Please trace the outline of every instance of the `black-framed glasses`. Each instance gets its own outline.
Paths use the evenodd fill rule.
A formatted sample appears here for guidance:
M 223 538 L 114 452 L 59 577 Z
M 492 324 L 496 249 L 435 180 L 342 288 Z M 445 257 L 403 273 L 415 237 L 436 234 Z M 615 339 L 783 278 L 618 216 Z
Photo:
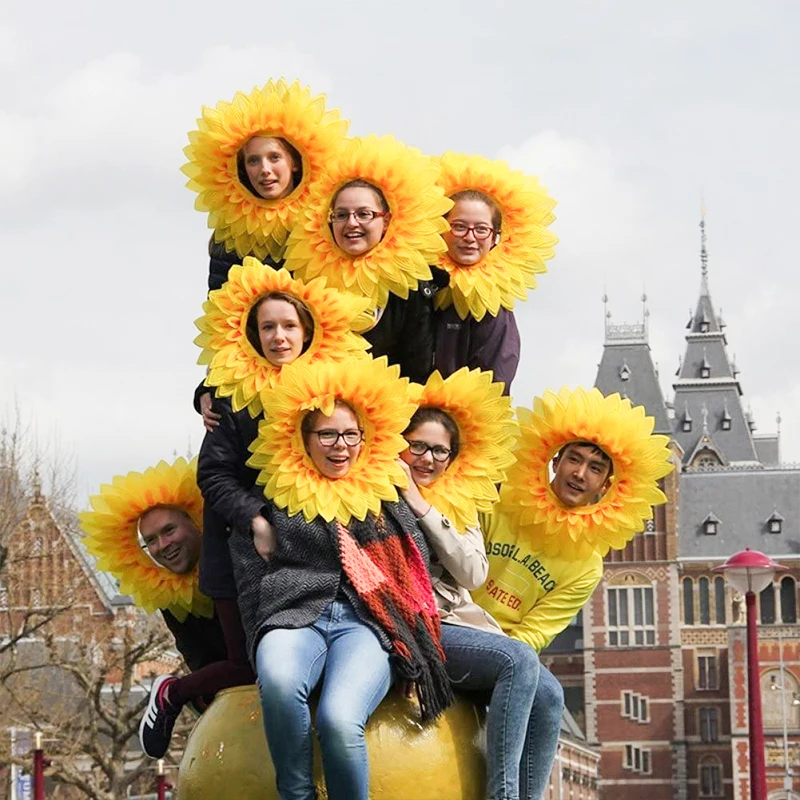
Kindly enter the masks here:
M 471 230 L 476 240 L 484 240 L 490 237 L 496 231 L 490 226 L 485 224 L 471 225 L 459 221 L 450 222 L 450 232 L 455 236 L 459 238 L 464 238 Z
M 329 215 L 329 222 L 336 224 L 341 224 L 347 222 L 352 215 L 357 222 L 364 223 L 369 222 L 376 218 L 382 218 L 389 212 L 383 211 L 378 211 L 368 208 L 359 208 L 352 211 L 340 208 L 331 211 Z
M 347 446 L 355 446 L 363 441 L 363 430 L 351 429 L 341 432 L 331 429 L 321 429 L 312 431 L 317 437 L 321 445 L 327 447 L 335 446 L 341 438 Z
M 441 445 L 431 445 L 426 442 L 419 440 L 407 440 L 409 451 L 415 456 L 422 456 L 430 450 L 433 459 L 438 462 L 444 462 L 450 459 L 451 454 L 451 450 Z

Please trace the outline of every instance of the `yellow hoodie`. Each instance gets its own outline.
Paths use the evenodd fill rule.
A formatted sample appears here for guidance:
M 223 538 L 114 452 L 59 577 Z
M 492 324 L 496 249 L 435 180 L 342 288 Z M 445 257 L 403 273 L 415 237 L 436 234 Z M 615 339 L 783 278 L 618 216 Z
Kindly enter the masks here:
M 587 601 L 604 574 L 602 557 L 595 551 L 590 558 L 580 561 L 568 561 L 562 558 L 544 554 L 531 546 L 512 524 L 506 513 L 496 510 L 492 515 L 482 514 L 481 521 L 489 563 L 488 579 L 482 587 L 472 592 L 473 599 L 493 617 L 510 637 L 527 643 L 538 652 L 545 648 L 570 622 Z

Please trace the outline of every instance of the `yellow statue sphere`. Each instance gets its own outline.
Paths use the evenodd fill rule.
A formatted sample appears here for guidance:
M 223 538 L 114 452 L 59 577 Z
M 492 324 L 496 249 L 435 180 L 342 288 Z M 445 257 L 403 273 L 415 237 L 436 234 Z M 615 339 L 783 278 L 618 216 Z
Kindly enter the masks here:
M 376 800 L 480 800 L 484 797 L 485 763 L 483 748 L 483 716 L 471 701 L 461 697 L 436 722 L 426 726 L 421 725 L 415 703 L 392 690 L 369 720 L 366 735 L 370 766 L 370 797 Z M 274 771 L 264 735 L 259 697 L 255 685 L 223 690 L 196 724 L 190 735 L 180 767 L 177 788 L 180 800 L 215 800 L 234 796 L 239 800 L 278 800 Z M 318 749 L 315 744 L 315 781 L 319 798 L 327 798 Z

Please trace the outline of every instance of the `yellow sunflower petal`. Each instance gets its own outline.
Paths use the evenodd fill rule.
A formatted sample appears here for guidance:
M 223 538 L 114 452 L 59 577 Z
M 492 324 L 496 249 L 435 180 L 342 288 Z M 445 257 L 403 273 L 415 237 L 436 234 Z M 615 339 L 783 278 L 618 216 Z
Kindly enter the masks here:
M 460 532 L 477 524 L 477 513 L 489 511 L 498 498 L 496 486 L 504 480 L 508 469 L 514 462 L 512 451 L 516 430 L 510 398 L 502 395 L 503 384 L 492 382 L 492 373 L 462 368 L 444 380 L 438 371 L 434 372 L 423 387 L 415 388 L 415 401 L 418 407 L 429 406 L 441 409 L 453 418 L 459 430 L 459 454 L 444 473 L 429 487 L 420 487 L 422 495 L 438 510 L 449 518 Z
M 549 391 L 534 400 L 533 410 L 521 408 L 517 411 L 520 433 L 515 455 L 517 459 L 501 489 L 501 507 L 511 514 L 533 545 L 548 553 L 571 559 L 584 559 L 596 551 L 604 556 L 611 549 L 623 549 L 652 516 L 652 506 L 665 502 L 666 497 L 656 484 L 674 468 L 668 437 L 652 434 L 653 420 L 645 415 L 643 407 L 635 407 L 616 393 L 605 398 L 597 388 L 569 390 L 563 387 L 557 394 Z M 550 488 L 549 464 L 557 452 L 568 443 L 581 440 L 594 442 L 611 457 L 614 467 L 610 488 L 597 504 L 574 508 L 565 508 Z
M 197 459 L 188 462 L 179 457 L 172 465 L 162 461 L 142 473 L 131 472 L 124 476 L 115 476 L 110 484 L 101 485 L 100 494 L 90 497 L 91 510 L 78 515 L 84 535 L 83 541 L 88 551 L 96 557 L 98 568 L 109 572 L 120 581 L 120 593 L 131 595 L 135 603 L 151 614 L 158 609 L 168 609 L 181 621 L 190 613 L 211 617 L 213 602 L 199 591 L 197 567 L 191 574 L 179 575 L 154 563 L 141 547 L 137 535 L 137 521 L 147 509 L 160 504 L 179 506 L 188 513 L 197 529 L 202 532 L 203 500 L 196 481 Z
M 189 178 L 186 186 L 199 194 L 194 207 L 209 214 L 209 226 L 215 230 L 215 240 L 241 256 L 253 254 L 262 260 L 268 255 L 277 262 L 282 256 L 287 236 L 298 214 L 310 200 L 309 186 L 334 160 L 344 140 L 348 123 L 340 119 L 338 111 L 326 111 L 324 94 L 313 96 L 309 87 L 301 87 L 297 81 L 290 85 L 282 78 L 276 82 L 271 80 L 262 88 L 255 87 L 250 94 L 237 93 L 232 102 L 220 101 L 215 108 L 204 107 L 196 130 L 189 133 L 190 144 L 183 150 L 189 162 L 181 168 Z M 255 195 L 242 185 L 238 177 L 237 154 L 245 142 L 256 133 L 287 139 L 298 151 L 302 159 L 302 181 L 285 199 L 267 200 Z
M 465 267 L 455 263 L 445 251 L 439 256 L 438 266 L 450 274 L 450 283 L 447 289 L 437 294 L 436 302 L 439 308 L 453 304 L 462 320 L 470 315 L 480 321 L 487 312 L 496 317 L 501 307 L 512 310 L 517 299 L 525 300 L 528 290 L 536 287 L 536 274 L 547 272 L 545 262 L 553 256 L 557 238 L 546 228 L 555 218 L 552 212 L 555 202 L 539 184 L 536 178 L 511 169 L 503 161 L 491 161 L 480 156 L 469 156 L 448 152 L 438 159 L 440 170 L 439 184 L 448 197 L 462 190 L 473 189 L 488 195 L 496 202 L 502 213 L 502 235 L 499 243 L 475 266 Z
M 287 244 L 285 266 L 297 276 L 306 279 L 325 275 L 330 286 L 358 293 L 369 298 L 372 307 L 386 305 L 390 291 L 406 299 L 409 291 L 417 288 L 418 281 L 432 278 L 429 266 L 447 249 L 440 234 L 448 230 L 443 215 L 453 206 L 436 183 L 438 169 L 430 158 L 388 136 L 380 137 L 353 138 L 311 189 L 312 198 L 290 236 Z M 328 222 L 331 201 L 338 188 L 350 181 L 359 178 L 379 187 L 385 196 L 391 212 L 391 218 L 383 240 L 366 255 L 354 259 L 335 246 Z
M 399 367 L 387 365 L 386 359 L 361 358 L 337 363 L 331 362 L 313 365 L 295 363 L 285 368 L 280 382 L 262 401 L 268 404 L 268 417 L 259 424 L 258 438 L 250 447 L 253 455 L 247 463 L 260 471 L 256 482 L 265 487 L 265 496 L 292 515 L 302 512 L 308 521 L 318 516 L 329 521 L 337 519 L 346 524 L 352 516 L 363 520 L 368 512 L 379 514 L 381 501 L 397 501 L 397 485 L 404 485 L 404 474 L 396 458 L 406 445 L 401 435 L 416 407 L 409 398 L 409 380 L 399 377 Z M 344 400 L 355 409 L 366 436 L 359 457 L 347 475 L 336 480 L 327 479 L 317 471 L 305 450 L 300 432 L 302 419 L 308 411 L 317 408 L 330 410 L 335 399 Z
M 229 396 L 235 412 L 247 406 L 254 417 L 262 411 L 260 393 L 274 387 L 280 378 L 282 367 L 273 365 L 253 348 L 246 334 L 247 319 L 251 308 L 258 299 L 271 292 L 281 292 L 294 296 L 307 306 L 314 320 L 314 335 L 307 349 L 296 361 L 303 363 L 338 361 L 364 353 L 369 344 L 352 330 L 365 328 L 367 299 L 328 288 L 324 279 L 311 280 L 307 283 L 293 278 L 285 269 L 274 270 L 261 264 L 257 259 L 248 257 L 242 266 L 232 266 L 226 283 L 219 289 L 211 292 L 203 307 L 206 314 L 194 322 L 201 332 L 194 342 L 203 349 L 197 363 L 210 365 L 205 383 L 215 388 L 220 396 Z

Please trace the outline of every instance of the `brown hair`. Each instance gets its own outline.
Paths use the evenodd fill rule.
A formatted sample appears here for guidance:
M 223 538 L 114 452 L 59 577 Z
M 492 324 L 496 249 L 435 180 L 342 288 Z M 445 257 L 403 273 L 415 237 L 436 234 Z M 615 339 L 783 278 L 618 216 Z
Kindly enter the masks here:
M 335 206 L 336 202 L 341 193 L 348 188 L 366 188 L 372 190 L 375 194 L 378 200 L 378 204 L 383 212 L 389 212 L 390 208 L 384 194 L 380 188 L 360 178 L 351 180 L 343 185 L 336 191 L 331 200 L 330 207 L 331 211 Z
M 432 406 L 421 406 L 412 416 L 408 426 L 403 433 L 403 436 L 409 435 L 418 427 L 427 422 L 435 422 L 441 424 L 450 436 L 450 461 L 454 460 L 458 455 L 460 448 L 460 435 L 458 426 L 452 417 L 440 408 Z
M 301 422 L 301 434 L 304 445 L 307 449 L 309 439 L 316 421 L 323 413 L 321 409 L 317 408 L 310 411 L 305 414 Z M 354 407 L 346 401 L 341 399 L 335 399 L 334 408 L 346 408 L 351 411 L 359 426 L 361 424 L 357 413 Z
M 502 221 L 502 213 L 499 207 L 492 197 L 480 191 L 473 189 L 467 189 L 455 193 L 449 197 L 454 203 L 461 200 L 466 200 L 482 202 L 490 209 L 491 214 L 492 226 L 497 234 L 501 233 Z M 452 210 L 444 217 L 448 218 Z
M 248 138 L 241 146 L 237 153 L 237 172 L 239 181 L 250 193 L 259 198 L 261 197 L 255 189 L 252 184 L 247 173 L 244 162 L 244 146 L 254 138 L 259 137 L 272 139 L 280 144 L 286 152 L 293 164 L 294 181 L 292 190 L 298 186 L 303 178 L 303 165 L 302 158 L 298 150 L 285 138 L 256 133 Z
M 297 312 L 300 324 L 304 333 L 304 345 L 301 352 L 305 352 L 313 338 L 315 327 L 313 317 L 310 310 L 306 304 L 298 298 L 285 292 L 275 291 L 266 294 L 259 298 L 253 305 L 248 313 L 245 332 L 248 340 L 259 355 L 264 356 L 259 337 L 257 316 L 259 309 L 263 303 L 269 300 L 277 300 L 285 302 L 292 306 Z

